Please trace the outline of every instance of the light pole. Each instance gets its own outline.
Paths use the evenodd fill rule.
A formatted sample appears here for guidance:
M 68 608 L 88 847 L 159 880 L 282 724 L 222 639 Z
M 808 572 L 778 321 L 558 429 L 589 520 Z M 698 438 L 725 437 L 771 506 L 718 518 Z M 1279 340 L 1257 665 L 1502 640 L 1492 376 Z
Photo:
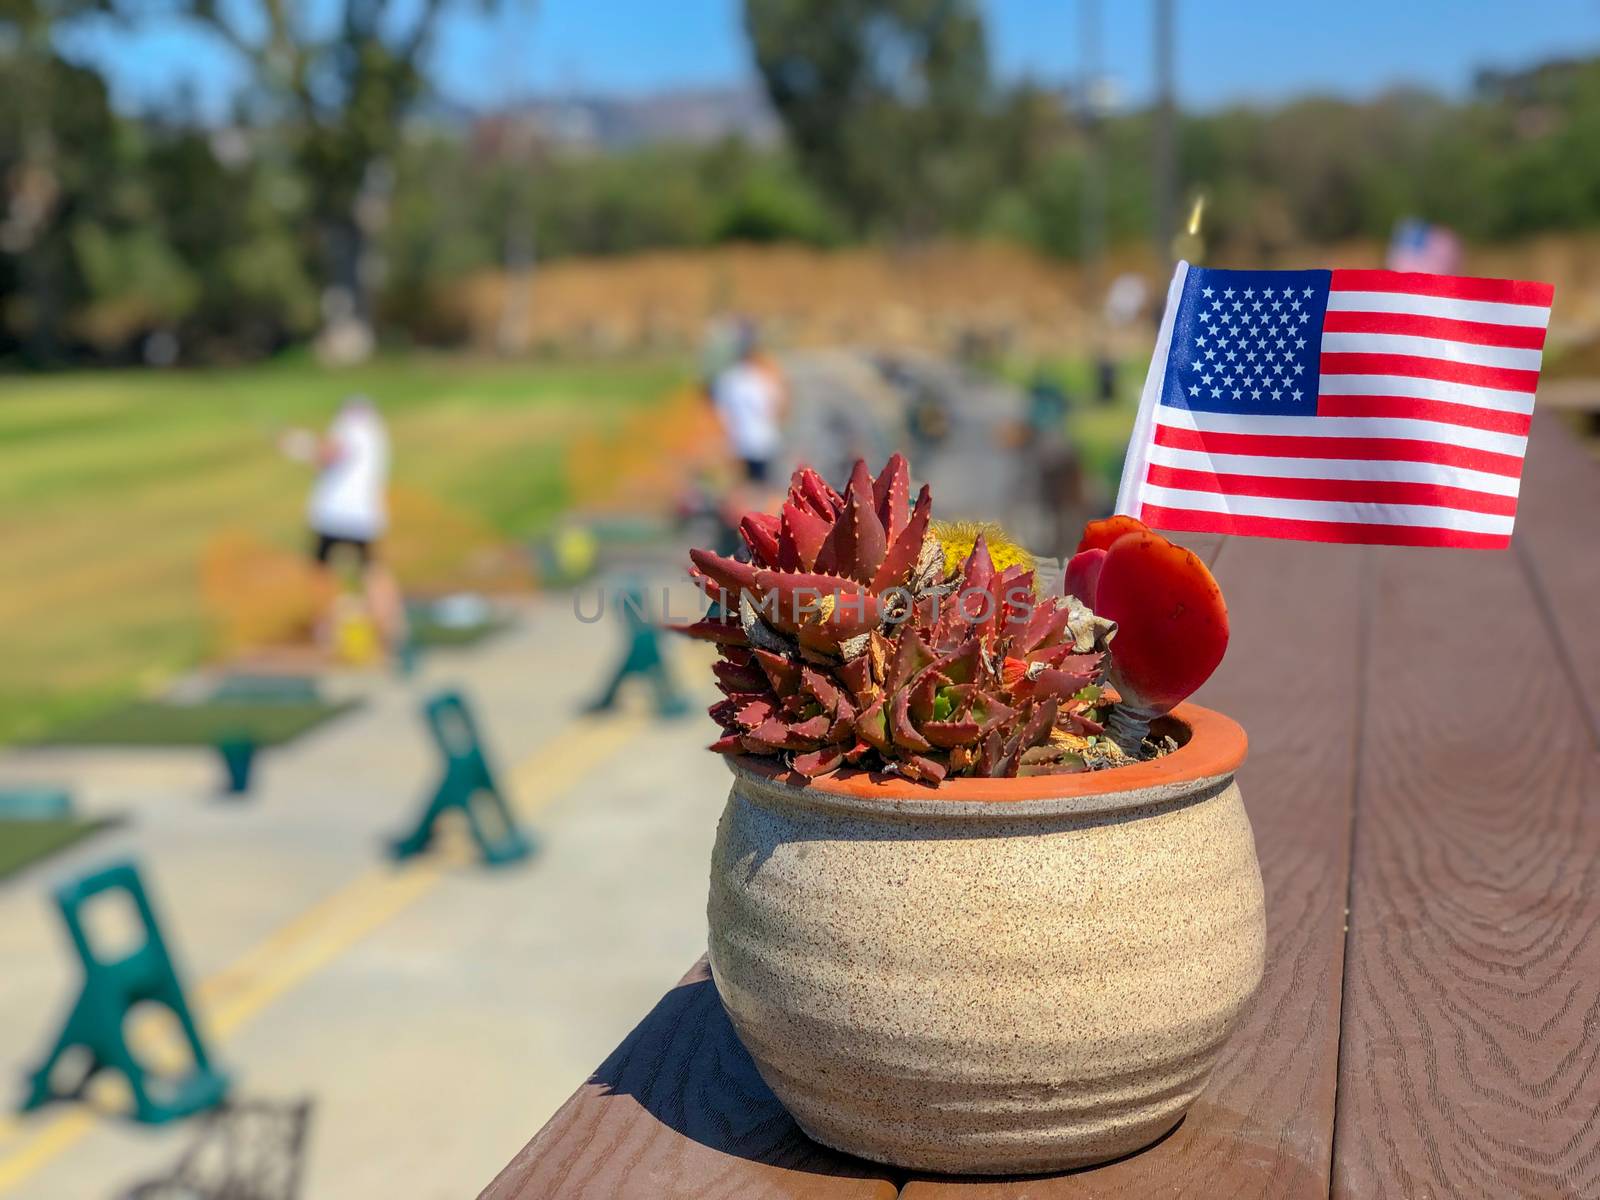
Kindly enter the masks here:
M 1154 117 L 1154 172 L 1156 223 L 1156 248 L 1158 259 L 1164 267 L 1170 268 L 1174 241 L 1176 200 L 1174 71 L 1173 64 L 1173 16 L 1174 0 L 1154 0 L 1154 47 L 1156 94 Z

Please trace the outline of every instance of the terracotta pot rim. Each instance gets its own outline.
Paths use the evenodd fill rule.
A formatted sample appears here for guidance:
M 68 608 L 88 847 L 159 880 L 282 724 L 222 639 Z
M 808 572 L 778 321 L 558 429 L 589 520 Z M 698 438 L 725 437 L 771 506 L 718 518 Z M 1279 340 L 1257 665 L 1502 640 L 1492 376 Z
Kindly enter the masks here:
M 817 779 L 806 778 L 768 758 L 749 755 L 728 756 L 730 768 L 737 773 L 822 794 L 856 800 L 946 802 L 957 805 L 1022 803 L 1118 796 L 1123 793 L 1181 789 L 1188 785 L 1232 775 L 1246 758 L 1249 743 L 1244 729 L 1229 716 L 1196 704 L 1183 703 L 1169 715 L 1188 729 L 1188 739 L 1175 752 L 1158 759 L 1118 768 L 1074 774 L 1002 778 L 959 778 L 931 785 L 877 772 L 848 769 Z

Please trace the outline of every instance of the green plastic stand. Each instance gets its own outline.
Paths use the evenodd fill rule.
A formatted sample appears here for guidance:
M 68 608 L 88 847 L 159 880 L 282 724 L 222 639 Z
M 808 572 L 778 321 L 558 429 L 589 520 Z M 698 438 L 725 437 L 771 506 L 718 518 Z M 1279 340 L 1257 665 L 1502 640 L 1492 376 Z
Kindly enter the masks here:
M 50 786 L 33 786 L 0 790 L 0 820 L 14 819 L 25 820 L 62 820 L 72 817 L 73 807 L 71 794 L 66 789 Z
M 500 865 L 521 860 L 531 853 L 534 845 L 520 829 L 491 771 L 472 717 L 463 697 L 454 692 L 438 694 L 424 706 L 425 717 L 444 761 L 444 773 L 415 830 L 390 844 L 394 858 L 402 860 L 422 852 L 431 844 L 438 821 L 446 812 L 461 811 L 486 864 Z
M 41 1066 L 32 1073 L 23 1111 L 35 1109 L 51 1100 L 78 1097 L 92 1076 L 105 1067 L 125 1076 L 134 1099 L 134 1118 L 143 1123 L 162 1124 L 218 1105 L 227 1097 L 228 1075 L 212 1067 L 136 867 L 129 861 L 98 870 L 58 889 L 55 895 L 85 973 L 82 988 L 54 1045 Z M 150 1075 L 133 1055 L 124 1037 L 124 1021 L 131 1007 L 147 1000 L 165 1005 L 179 1020 L 193 1058 L 193 1071 L 179 1080 Z M 123 890 L 135 906 L 145 934 L 144 944 L 120 960 L 103 963 L 92 951 L 80 915 L 83 904 L 101 893 Z M 81 1047 L 89 1052 L 88 1068 L 71 1092 L 58 1092 L 52 1087 L 51 1075 L 64 1053 Z
M 641 676 L 647 679 L 652 688 L 657 716 L 664 718 L 677 718 L 687 714 L 692 708 L 680 690 L 663 654 L 660 643 L 660 631 L 648 618 L 647 603 L 643 589 L 635 584 L 618 589 L 615 602 L 624 615 L 627 641 L 625 652 L 600 696 L 587 706 L 588 712 L 602 712 L 611 710 L 625 681 L 632 676 Z
M 221 757 L 225 773 L 224 792 L 229 795 L 238 796 L 246 794 L 249 790 L 257 748 L 255 741 L 245 736 L 236 735 L 222 738 L 217 743 L 216 747 Z

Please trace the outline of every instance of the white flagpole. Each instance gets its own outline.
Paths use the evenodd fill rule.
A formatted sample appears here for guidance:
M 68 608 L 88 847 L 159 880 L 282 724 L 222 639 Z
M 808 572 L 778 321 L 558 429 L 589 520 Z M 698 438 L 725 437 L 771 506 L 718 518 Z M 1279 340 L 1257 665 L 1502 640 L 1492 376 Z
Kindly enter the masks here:
M 1154 436 L 1155 410 L 1163 394 L 1175 319 L 1189 267 L 1188 262 L 1179 260 L 1169 287 L 1162 320 L 1141 396 L 1138 414 L 1125 456 L 1115 512 L 1138 517 L 1142 503 L 1149 451 Z

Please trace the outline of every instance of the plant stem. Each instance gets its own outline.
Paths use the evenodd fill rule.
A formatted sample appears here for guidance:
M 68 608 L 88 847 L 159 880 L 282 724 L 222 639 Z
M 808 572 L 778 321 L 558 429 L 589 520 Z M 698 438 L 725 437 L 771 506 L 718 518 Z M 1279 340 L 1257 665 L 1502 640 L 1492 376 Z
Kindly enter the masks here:
M 1143 742 L 1148 734 L 1151 722 L 1156 714 L 1135 709 L 1125 702 L 1114 706 L 1106 723 L 1106 732 L 1125 753 L 1132 757 L 1138 757 Z

